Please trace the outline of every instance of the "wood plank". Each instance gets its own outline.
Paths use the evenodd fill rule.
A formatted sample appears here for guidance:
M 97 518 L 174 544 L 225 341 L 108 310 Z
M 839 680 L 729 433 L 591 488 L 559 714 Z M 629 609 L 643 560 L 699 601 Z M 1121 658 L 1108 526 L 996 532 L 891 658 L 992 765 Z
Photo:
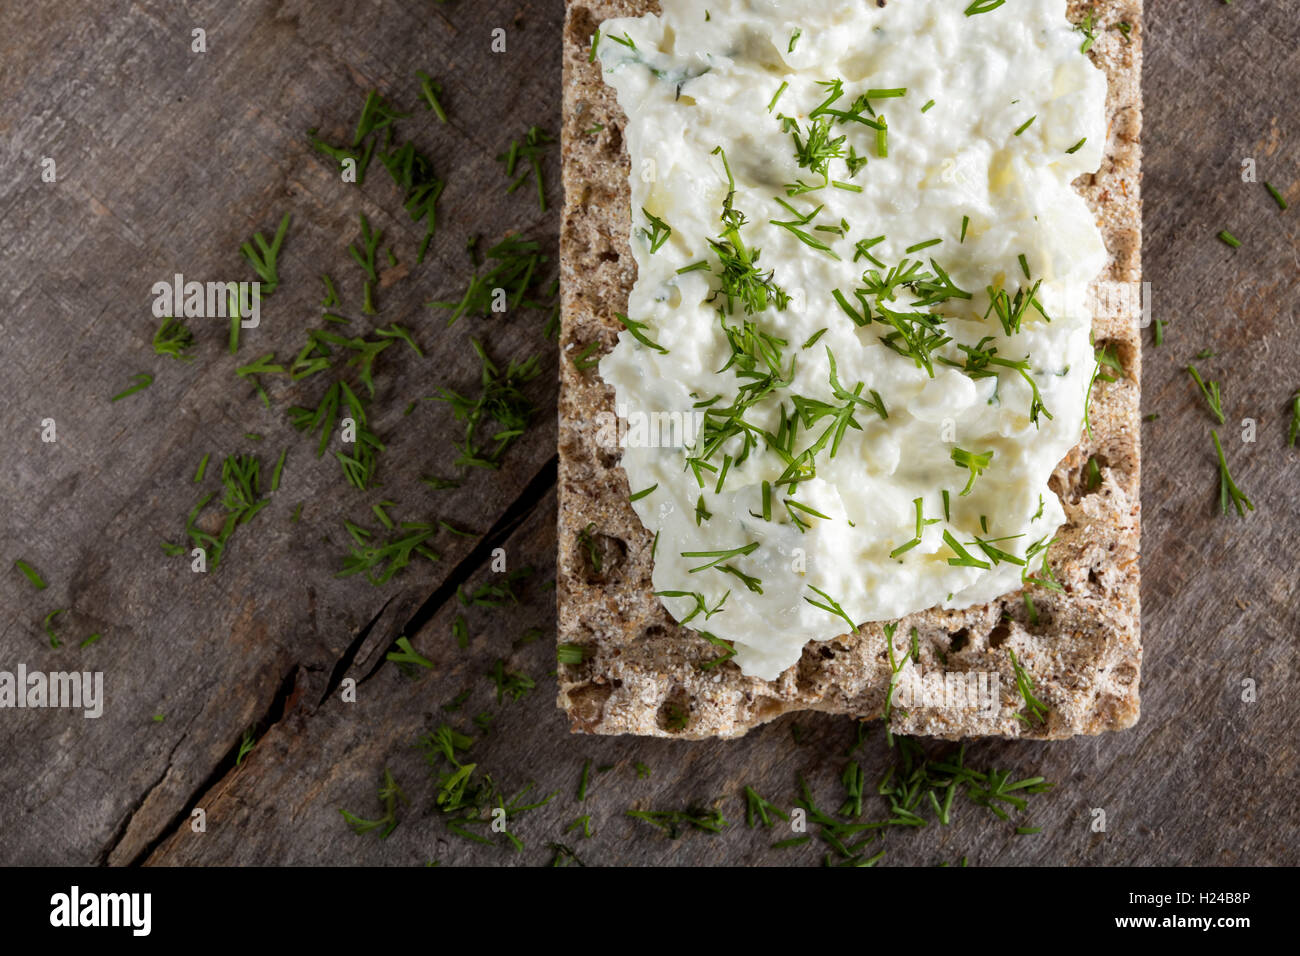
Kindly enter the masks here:
M 973 743 L 968 763 L 1042 774 L 1058 784 L 1055 792 L 1036 798 L 1028 821 L 1045 832 L 1022 837 L 978 807 L 962 806 L 955 827 L 886 835 L 887 863 L 936 864 L 968 855 L 974 864 L 1295 863 L 1296 851 L 1273 838 L 1274 827 L 1295 830 L 1298 814 L 1282 780 L 1295 759 L 1294 656 L 1289 648 L 1298 627 L 1295 574 L 1283 557 L 1293 528 L 1296 454 L 1284 449 L 1282 403 L 1300 381 L 1296 352 L 1280 347 L 1296 335 L 1293 225 L 1257 186 L 1236 186 L 1236 153 L 1246 147 L 1271 161 L 1270 179 L 1293 193 L 1296 164 L 1274 138 L 1269 88 L 1260 73 L 1279 64 L 1255 62 L 1251 44 L 1274 51 L 1289 78 L 1300 75 L 1293 53 L 1295 29 L 1274 10 L 1248 19 L 1217 9 L 1200 26 L 1156 7 L 1148 24 L 1147 121 L 1147 274 L 1153 285 L 1156 317 L 1169 321 L 1165 346 L 1147 349 L 1146 406 L 1162 416 L 1147 428 L 1144 718 L 1127 734 L 1052 744 Z M 788 810 L 798 770 L 807 774 L 822 805 L 835 806 L 852 722 L 825 718 L 787 718 L 731 743 L 691 743 L 563 736 L 563 723 L 536 693 L 510 707 L 492 735 L 475 746 L 475 758 L 560 791 L 554 802 L 520 823 L 525 853 L 449 841 L 441 821 L 428 819 L 434 783 L 408 741 L 431 724 L 429 707 L 459 690 L 457 677 L 434 677 L 385 701 L 388 708 L 324 730 L 304 729 L 311 742 L 301 759 L 290 745 L 275 783 L 231 780 L 212 792 L 216 800 L 261 808 L 277 822 L 258 828 L 256 853 L 242 853 L 233 843 L 179 834 L 151 860 L 160 863 L 268 859 L 317 862 L 325 845 L 331 862 L 546 863 L 553 839 L 571 844 L 586 863 L 759 864 L 818 861 L 818 848 L 769 851 L 770 834 L 734 826 L 721 838 L 693 832 L 676 843 L 623 814 L 631 806 L 666 809 L 717 796 L 728 820 L 742 819 L 741 787 L 750 784 Z M 1260 440 L 1254 445 L 1228 444 L 1235 469 L 1261 509 L 1244 522 L 1218 516 L 1214 460 L 1206 455 L 1208 418 L 1182 365 L 1205 344 L 1232 355 L 1206 363 L 1223 380 L 1233 414 L 1259 416 Z M 336 838 L 335 805 L 376 809 L 375 788 L 385 765 L 407 789 L 413 808 L 389 839 Z M 1246 203 L 1260 236 L 1250 256 L 1232 256 L 1213 237 Z M 859 754 L 869 784 L 881 776 L 891 760 L 877 730 Z M 589 800 L 579 805 L 573 794 L 586 759 L 616 768 L 593 779 Z M 1269 703 L 1243 704 L 1239 682 L 1249 675 L 1271 690 Z M 416 641 L 422 649 L 448 646 L 445 615 Z M 585 842 L 563 828 L 582 813 L 591 813 L 597 837 Z M 294 790 L 319 776 L 322 762 L 332 769 L 308 808 Z M 1225 290 L 1237 317 L 1231 324 L 1217 321 Z M 653 767 L 649 780 L 638 780 L 627 764 L 640 759 Z M 1093 807 L 1107 811 L 1107 832 L 1092 833 Z M 793 743 L 791 724 L 807 726 L 803 745 Z M 366 743 L 349 753 L 347 741 L 361 733 Z M 389 727 L 376 745 L 373 720 Z M 500 639 L 521 621 L 507 615 Z M 458 676 L 467 665 L 437 661 Z M 1242 70 L 1253 82 L 1227 85 Z M 478 651 L 481 671 L 491 651 Z
M 127 862 L 146 850 L 296 673 L 302 700 L 319 699 L 340 659 L 373 660 L 470 552 L 475 540 L 438 533 L 439 564 L 418 562 L 386 588 L 334 576 L 346 551 L 345 517 L 377 528 L 370 504 L 390 498 L 396 520 L 447 519 L 482 533 L 554 455 L 553 351 L 541 334 L 544 313 L 464 320 L 451 329 L 424 302 L 460 296 L 471 270 L 464 243 L 471 232 L 491 243 L 513 228 L 550 240 L 555 220 L 527 189 L 510 196 L 497 154 L 532 123 L 555 128 L 558 83 L 495 65 L 508 57 L 527 64 L 553 56 L 559 42 L 528 5 L 487 3 L 474 18 L 429 15 L 420 5 L 385 2 L 363 18 L 347 3 L 120 4 L 93 19 L 6 8 L 0 44 L 12 175 L 0 187 L 8 359 L 3 426 L 16 438 L 0 484 L 2 553 L 32 561 L 52 585 L 37 597 L 16 572 L 0 581 L 5 659 L 46 671 L 75 666 L 104 671 L 109 704 L 98 722 L 34 711 L 13 712 L 12 739 L 25 741 L 0 772 L 22 825 L 2 841 L 7 862 Z M 337 278 L 354 334 L 395 321 L 410 327 L 426 353 L 421 360 L 399 343 L 377 362 L 373 428 L 389 446 L 380 458 L 380 488 L 363 494 L 344 485 L 338 464 L 289 426 L 286 408 L 319 401 L 326 375 L 297 382 L 267 378 L 273 408 L 267 411 L 233 369 L 267 351 L 291 357 L 319 321 L 324 270 Z M 363 189 L 345 184 L 304 137 L 311 125 L 336 142 L 350 135 L 365 92 L 377 86 L 407 110 L 417 106 L 419 68 L 443 79 L 453 122 L 445 128 L 421 108 L 403 125 L 449 182 L 440 209 L 443 228 L 424 266 L 413 265 L 422 230 L 401 211 L 401 198 L 376 162 Z M 179 271 L 200 279 L 253 279 L 237 249 L 255 229 L 271 233 L 284 210 L 295 214 L 281 261 L 282 288 L 265 303 L 261 328 L 245 331 L 239 356 L 227 355 L 225 321 L 195 319 L 199 358 L 190 366 L 152 355 L 151 285 Z M 431 492 L 421 474 L 454 476 L 456 423 L 442 403 L 407 404 L 445 384 L 472 394 L 480 376 L 468 338 L 483 338 L 497 360 L 545 352 L 544 374 L 532 384 L 538 424 L 495 471 L 455 491 Z M 267 475 L 282 448 L 290 448 L 283 485 L 268 507 L 236 533 L 220 570 L 200 576 L 160 551 L 160 540 L 180 541 L 187 513 L 203 489 L 212 490 L 223 454 L 257 452 Z M 410 277 L 382 288 L 374 323 L 361 314 L 361 274 L 345 250 L 358 234 L 358 210 L 388 234 Z M 64 648 L 50 649 L 40 626 L 46 611 L 63 607 Z M 145 369 L 156 377 L 151 388 L 115 404 L 107 400 Z M 487 23 L 508 30 L 508 54 L 492 54 Z M 190 53 L 191 27 L 207 29 L 208 54 Z M 46 417 L 56 420 L 58 442 L 42 444 L 38 425 Z M 56 158 L 59 181 L 40 182 L 42 156 Z M 204 486 L 190 481 L 202 455 L 214 455 Z M 82 652 L 75 644 L 94 630 L 104 637 Z M 557 191 L 558 168 L 547 161 L 549 188 Z M 289 523 L 297 502 L 304 502 L 301 524 Z

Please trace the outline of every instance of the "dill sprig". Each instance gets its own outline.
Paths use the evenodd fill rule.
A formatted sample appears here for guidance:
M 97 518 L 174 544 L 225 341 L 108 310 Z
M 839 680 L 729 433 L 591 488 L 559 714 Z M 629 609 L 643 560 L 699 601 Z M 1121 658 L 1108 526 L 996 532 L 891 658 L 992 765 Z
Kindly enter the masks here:
M 480 393 L 475 397 L 466 397 L 446 387 L 440 388 L 438 394 L 428 398 L 449 404 L 456 419 L 465 423 L 465 438 L 456 446 L 460 453 L 457 465 L 497 469 L 508 447 L 523 434 L 536 410 L 535 404 L 522 392 L 522 386 L 540 374 L 539 357 L 533 356 L 521 363 L 511 360 L 504 373 L 491 361 L 481 343 L 471 338 L 472 345 L 482 364 Z M 494 421 L 499 428 L 484 441 L 479 435 L 479 429 L 489 421 Z
M 194 356 L 187 354 L 194 344 L 194 335 L 184 322 L 171 317 L 164 317 L 160 326 L 153 338 L 153 346 L 155 354 L 169 356 L 179 361 L 190 362 Z
M 434 664 L 427 658 L 415 651 L 409 639 L 404 635 L 399 637 L 394 641 L 397 651 L 391 651 L 386 654 L 386 660 L 396 664 L 405 671 L 410 671 L 417 667 L 428 669 L 434 669 Z
M 504 163 L 506 177 L 515 177 L 517 169 L 521 161 L 526 162 L 530 168 L 535 180 L 540 210 L 545 213 L 547 206 L 541 163 L 541 159 L 548 147 L 555 142 L 554 137 L 538 126 L 531 126 L 522 141 L 512 140 L 507 150 L 497 156 L 497 160 Z M 529 170 L 524 170 L 507 189 L 507 193 L 513 193 L 528 178 Z
M 654 591 L 655 596 L 677 598 L 686 598 L 695 601 L 695 607 L 685 616 L 678 619 L 678 623 L 685 625 L 702 613 L 705 621 L 709 620 L 713 615 L 724 611 L 724 605 L 731 592 L 727 590 L 712 608 L 709 607 L 705 596 L 698 592 L 678 590 Z
M 236 369 L 237 376 L 247 379 L 252 382 L 257 393 L 263 402 L 265 407 L 270 408 L 269 395 L 255 376 L 259 374 L 266 374 L 285 373 L 285 369 L 282 365 L 274 364 L 274 353 L 268 353 L 251 362 Z
M 377 90 L 370 90 L 364 102 L 351 145 L 356 148 L 368 137 L 375 132 L 389 128 L 395 120 L 409 117 L 410 114 L 400 112 L 387 103 Z
M 261 281 L 259 291 L 262 298 L 272 295 L 278 287 L 279 282 L 278 269 L 278 256 L 291 220 L 291 214 L 286 212 L 281 221 L 271 242 L 267 242 L 260 231 L 253 234 L 251 240 L 243 243 L 240 248 L 241 252 L 250 262 Z
M 708 240 L 721 265 L 721 271 L 717 275 L 719 287 L 708 299 L 712 302 L 721 297 L 725 300 L 725 311 L 730 315 L 737 300 L 747 315 L 765 311 L 772 302 L 782 312 L 788 307 L 789 297 L 774 281 L 772 270 L 764 274 L 757 266 L 761 250 L 746 247 L 740 236 L 740 229 L 747 221 L 745 214 L 734 206 L 736 183 L 724 150 L 718 145 L 711 154 L 720 156 L 729 187 L 720 217 L 724 227 L 718 238 Z
M 526 566 L 507 573 L 504 577 L 495 575 L 470 593 L 465 592 L 463 587 L 457 590 L 458 601 L 464 606 L 499 607 L 519 603 L 520 598 L 514 589 L 516 584 L 535 573 L 531 566 Z
M 316 410 L 297 406 L 287 410 L 295 429 L 309 433 L 319 432 L 318 457 L 324 455 L 341 409 L 353 420 L 354 432 L 350 453 L 334 452 L 348 483 L 361 490 L 368 488 L 372 480 L 377 462 L 375 455 L 386 447 L 369 427 L 364 403 L 344 381 L 338 381 L 330 385 Z M 373 388 L 369 365 L 365 360 L 373 361 L 373 356 L 392 342 L 380 343 L 380 349 L 362 352 L 362 377 Z
M 427 110 L 432 110 L 440 121 L 445 124 L 449 121 L 446 112 L 439 99 L 443 92 L 441 84 L 435 81 L 425 71 L 416 71 L 416 76 L 420 79 L 421 95 L 425 101 Z
M 451 833 L 475 843 L 491 845 L 494 840 L 475 831 L 483 827 L 490 833 L 498 833 L 497 820 L 508 821 L 547 804 L 557 795 L 558 791 L 530 802 L 527 797 L 536 787 L 531 782 L 512 795 L 507 795 L 489 774 L 482 772 L 476 762 L 466 762 L 475 740 L 444 723 L 430 733 L 423 735 L 418 742 L 431 768 L 436 786 L 435 806 Z M 517 852 L 524 849 L 524 843 L 508 829 L 501 829 L 500 834 Z M 476 723 L 487 723 L 476 718 Z
M 1225 418 L 1222 408 L 1220 386 L 1218 382 L 1214 380 L 1204 381 L 1195 366 L 1189 364 L 1186 369 L 1195 382 L 1204 398 L 1210 410 L 1220 425 L 1225 424 Z
M 789 221 L 779 220 L 769 220 L 770 224 L 784 228 L 806 245 L 814 249 L 824 252 L 835 260 L 840 260 L 840 256 L 827 244 L 799 227 L 809 224 L 821 210 L 822 206 L 805 215 L 800 215 L 787 203 L 777 198 L 777 201 L 795 215 L 794 219 Z M 820 230 L 844 232 L 842 227 L 816 227 Z
M 669 350 L 663 347 L 648 337 L 644 330 L 648 327 L 648 323 L 633 320 L 621 313 L 614 313 L 619 321 L 638 343 L 662 354 L 668 354 Z
M 121 392 L 113 396 L 109 402 L 114 402 L 134 394 L 150 386 L 153 381 L 152 375 L 145 373 L 139 373 L 131 377 L 133 384 Z
M 969 378 L 976 379 L 999 376 L 998 369 L 1005 368 L 1016 371 L 1031 389 L 1029 419 L 1037 426 L 1040 414 L 1050 419 L 1054 418 L 1043 403 L 1041 393 L 1032 374 L 1028 356 L 1021 360 L 1010 360 L 998 356 L 996 346 L 987 346 L 993 339 L 989 336 L 980 340 L 975 346 L 957 345 L 958 350 L 965 354 L 965 361 L 960 363 L 942 356 L 937 359 L 940 363 L 962 370 Z M 1115 379 L 1103 376 L 1103 380 L 1110 381 Z
M 1092 13 L 1088 13 L 1079 23 L 1075 25 L 1075 30 L 1083 34 L 1084 39 L 1081 44 L 1080 53 L 1087 53 L 1095 43 L 1097 37 L 1093 25 L 1094 17 Z
M 256 740 L 254 734 L 254 730 L 250 728 L 244 731 L 237 751 L 236 760 L 236 767 L 240 766 L 244 758 L 256 748 Z
M 416 261 L 418 265 L 424 261 L 429 245 L 436 234 L 437 224 L 436 205 L 447 183 L 436 174 L 430 159 L 416 149 L 413 143 L 408 141 L 390 150 L 381 150 L 376 156 L 403 193 L 403 203 L 410 219 L 415 223 L 424 222 L 426 231 L 418 250 Z
M 522 673 L 505 670 L 505 659 L 498 658 L 488 676 L 493 681 L 496 691 L 496 700 L 499 705 L 507 696 L 513 701 L 517 701 L 536 687 L 535 680 Z
M 597 354 L 602 344 L 598 341 L 591 342 L 579 352 L 571 356 L 574 367 L 581 371 L 586 371 L 599 365 L 601 357 Z
M 841 619 L 845 622 L 848 628 L 848 633 L 852 634 L 856 631 L 857 627 L 840 604 L 833 599 L 824 591 L 810 584 L 809 589 L 813 591 L 826 603 L 820 603 L 805 596 L 804 601 Z
M 1044 538 L 1032 544 L 1027 548 L 1024 561 L 1024 569 L 1022 573 L 1022 583 L 1028 585 L 1036 585 L 1052 591 L 1062 592 L 1064 588 L 1056 578 L 1049 562 L 1049 550 L 1055 539 L 1048 540 Z M 1033 561 L 1037 560 L 1040 554 L 1042 559 L 1038 573 L 1034 574 L 1030 572 L 1029 568 Z
M 208 531 L 197 522 L 203 510 L 215 497 L 214 491 L 204 494 L 191 510 L 186 521 L 186 534 L 194 547 L 202 550 L 212 571 L 219 567 L 229 540 L 237 528 L 250 520 L 270 502 L 261 496 L 260 462 L 256 455 L 237 455 L 226 456 L 222 463 L 221 478 L 224 492 L 220 503 L 224 510 L 219 528 L 214 532 Z
M 384 809 L 384 815 L 377 819 L 371 820 L 362 818 L 342 808 L 338 810 L 355 834 L 361 835 L 378 830 L 380 839 L 385 839 L 398 826 L 397 809 L 399 803 L 409 804 L 409 800 L 397 784 L 390 770 L 385 767 L 378 793 L 379 799 Z
M 770 829 L 775 825 L 771 817 L 775 816 L 783 820 L 789 821 L 789 815 L 761 796 L 751 786 L 746 786 L 743 791 L 746 802 L 746 826 L 752 830 L 756 825 L 756 821 L 760 822 L 763 827 Z
M 27 579 L 37 590 L 44 590 L 48 585 L 38 571 L 27 562 L 21 558 L 14 561 L 14 565 Z
M 657 811 L 627 810 L 626 816 L 646 822 L 660 829 L 671 839 L 676 839 L 689 830 L 696 830 L 715 834 L 720 833 L 730 826 L 720 809 L 692 805 L 683 810 Z
M 794 804 L 804 809 L 809 822 L 818 826 L 818 838 L 830 848 L 823 861 L 829 866 L 872 866 L 884 856 L 884 850 L 868 855 L 885 831 L 893 828 L 922 829 L 935 820 L 942 826 L 952 825 L 956 798 L 963 794 L 973 803 L 988 809 L 1002 820 L 1010 820 L 1010 812 L 1025 812 L 1029 796 L 1052 789 L 1040 776 L 1015 780 L 1010 773 L 992 769 L 983 772 L 965 764 L 966 747 L 931 755 L 914 738 L 898 737 L 892 743 L 897 758 L 874 788 L 889 812 L 881 819 L 863 819 L 868 790 L 862 769 L 856 761 L 849 760 L 840 777 L 845 796 L 836 814 L 819 808 L 803 775 L 798 777 L 799 795 Z M 798 841 L 784 841 L 776 846 L 807 842 L 807 836 Z
M 649 245 L 649 251 L 652 255 L 657 252 L 671 236 L 673 230 L 663 220 L 655 216 L 642 206 L 642 212 L 651 228 L 641 230 L 641 234 L 644 235 Z
M 464 315 L 476 315 L 488 317 L 497 305 L 511 309 L 545 307 L 547 303 L 527 298 L 541 282 L 540 268 L 548 261 L 548 257 L 540 253 L 540 243 L 511 234 L 485 252 L 485 261 L 491 263 L 483 273 L 475 272 L 459 301 L 433 301 L 428 303 L 429 307 L 452 310 L 448 322 L 449 327 Z M 505 302 L 497 302 L 496 289 L 505 291 Z
M 1013 650 L 1008 648 L 1015 681 L 1024 703 L 1023 712 L 1013 715 L 1024 724 L 1031 724 L 1035 722 L 1045 723 L 1049 710 L 1047 706 L 1034 695 L 1034 683 L 1032 678 L 1018 660 Z
M 844 821 L 818 807 L 806 780 L 801 773 L 798 777 L 798 794 L 793 804 L 805 811 L 808 822 L 818 826 L 818 836 L 842 862 L 837 865 L 852 866 L 872 866 L 884 855 L 883 851 L 870 857 L 865 854 L 864 849 L 879 839 L 873 824 L 862 822 Z M 834 858 L 829 852 L 824 860 L 828 866 Z M 782 841 L 782 844 L 789 845 L 789 841 Z
M 373 531 L 345 519 L 344 524 L 353 543 L 350 553 L 344 558 L 343 567 L 335 576 L 342 579 L 362 572 L 371 584 L 377 587 L 386 583 L 401 570 L 409 565 L 414 555 L 419 555 L 431 561 L 440 560 L 440 556 L 429 547 L 428 543 L 436 533 L 435 525 L 419 522 L 400 522 L 387 539 L 377 540 Z
M 373 299 L 374 288 L 378 278 L 376 262 L 376 253 L 384 232 L 372 230 L 365 213 L 359 213 L 362 241 L 362 245 L 350 244 L 347 251 L 364 271 L 367 277 L 363 310 L 364 314 L 375 314 Z
M 53 625 L 53 621 L 59 616 L 67 613 L 67 609 L 55 609 L 46 614 L 42 622 L 42 627 L 49 640 L 50 647 L 56 649 L 62 646 L 62 642 L 56 630 Z
M 315 128 L 307 132 L 315 149 L 341 163 L 350 159 L 356 164 L 356 185 L 362 185 L 372 157 L 377 158 L 402 192 L 404 206 L 413 222 L 424 221 L 426 230 L 417 254 L 417 264 L 423 262 L 437 227 L 436 206 L 446 184 L 436 173 L 432 162 L 409 141 L 394 145 L 394 121 L 409 117 L 388 104 L 378 92 L 371 90 L 365 99 L 350 149 L 332 146 L 316 135 Z M 425 73 L 416 71 L 422 82 L 421 93 L 428 108 L 434 110 L 442 121 L 447 122 L 438 97 L 443 89 Z M 367 303 L 373 294 L 373 286 L 367 286 Z M 378 134 L 383 131 L 382 145 Z
M 1247 510 L 1252 511 L 1256 509 L 1250 499 L 1238 487 L 1231 476 L 1217 431 L 1212 429 L 1212 435 L 1217 457 L 1220 473 L 1220 498 L 1221 510 L 1224 515 L 1228 514 L 1229 501 L 1233 505 L 1239 517 L 1244 517 Z
M 989 466 L 994 456 L 993 450 L 981 453 L 970 452 L 960 448 L 954 448 L 951 453 L 952 460 L 957 467 L 969 469 L 969 480 L 959 496 L 965 496 L 970 493 L 976 480 Z
M 725 663 L 735 656 L 736 652 L 733 644 L 707 631 L 699 630 L 697 634 L 709 643 L 721 649 L 722 653 L 718 656 L 699 664 L 700 670 L 711 670 Z M 690 716 L 682 712 L 678 718 L 680 725 L 674 729 L 683 729 Z M 740 573 L 730 566 L 723 566 L 718 570 L 729 570 L 744 578 Z
M 920 545 L 922 542 L 924 526 L 937 523 L 939 519 L 925 519 L 923 513 L 923 499 L 919 497 L 913 500 L 916 515 L 915 532 L 913 538 L 891 551 L 890 558 L 896 559 Z
M 1279 207 L 1280 211 L 1287 211 L 1289 207 L 1287 201 L 1280 191 L 1271 183 L 1265 181 L 1264 186 Z
M 569 643 L 562 643 L 557 646 L 557 663 L 563 665 L 577 665 L 583 663 L 588 655 L 586 649 L 581 645 Z

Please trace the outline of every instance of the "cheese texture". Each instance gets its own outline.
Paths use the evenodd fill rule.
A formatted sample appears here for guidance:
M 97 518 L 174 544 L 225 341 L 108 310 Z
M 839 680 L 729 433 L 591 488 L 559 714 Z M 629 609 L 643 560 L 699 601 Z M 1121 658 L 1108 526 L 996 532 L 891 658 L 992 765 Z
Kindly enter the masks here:
M 1017 0 L 968 17 L 963 0 L 892 0 L 883 7 L 860 0 L 664 0 L 663 15 L 605 21 L 595 51 L 628 119 L 624 134 L 631 160 L 631 242 L 639 273 L 627 307 L 628 327 L 598 370 L 616 391 L 626 472 L 638 517 L 655 535 L 654 587 L 675 619 L 731 645 L 745 674 L 771 680 L 797 661 L 806 642 L 832 639 L 856 623 L 894 620 L 919 609 L 979 605 L 1021 588 L 1024 574 L 1041 573 L 1044 552 L 1065 514 L 1047 479 L 1080 435 L 1095 364 L 1086 291 L 1108 257 L 1093 217 L 1070 182 L 1099 166 L 1105 139 L 1105 78 L 1079 50 L 1084 38 L 1066 19 L 1064 0 Z

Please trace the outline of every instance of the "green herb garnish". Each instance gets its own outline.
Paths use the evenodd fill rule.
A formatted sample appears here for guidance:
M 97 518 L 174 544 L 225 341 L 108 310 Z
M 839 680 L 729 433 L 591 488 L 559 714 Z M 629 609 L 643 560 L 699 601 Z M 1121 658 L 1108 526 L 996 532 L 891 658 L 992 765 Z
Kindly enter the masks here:
M 555 142 L 554 138 L 540 127 L 532 126 L 527 132 L 522 143 L 513 140 L 506 152 L 498 155 L 497 159 L 505 164 L 506 177 L 513 177 L 521 160 L 528 164 L 535 180 L 540 210 L 545 213 L 547 206 L 541 164 L 541 158 L 549 146 Z M 524 170 L 507 189 L 508 194 L 513 193 L 528 177 L 528 171 Z M 615 37 L 610 37 L 618 42 L 624 42 Z
M 1212 435 L 1218 461 L 1220 473 L 1220 501 L 1222 513 L 1227 516 L 1230 501 L 1240 517 L 1244 517 L 1247 510 L 1251 511 L 1255 510 L 1253 503 L 1236 485 L 1229 471 L 1217 431 L 1212 430 Z
M 429 75 L 422 71 L 416 71 L 416 75 L 420 79 L 421 93 L 426 103 L 426 109 L 432 110 L 442 123 L 448 123 L 448 117 L 438 97 L 442 95 L 443 89 L 441 85 L 432 79 Z
M 1279 207 L 1281 211 L 1285 211 L 1289 208 L 1286 200 L 1279 190 L 1271 183 L 1265 182 L 1264 185 L 1266 189 L 1270 194 Z
M 153 381 L 153 377 L 147 373 L 139 373 L 131 378 L 134 384 L 112 397 L 109 402 L 114 402 L 134 394 L 150 386 Z
M 644 331 L 648 327 L 648 323 L 630 319 L 622 313 L 615 313 L 616 317 L 633 338 L 642 345 L 663 354 L 668 354 L 668 350 L 664 348 L 649 338 Z
M 1013 715 L 1023 723 L 1028 724 L 1035 722 L 1045 723 L 1049 710 L 1047 706 L 1034 695 L 1034 683 L 1032 678 L 1019 662 L 1013 650 L 1008 648 L 1010 658 L 1017 687 L 1022 697 L 1024 704 L 1023 712 Z M 1027 711 L 1028 717 L 1024 716 Z
M 47 588 L 47 584 L 39 572 L 23 559 L 15 559 L 14 565 L 27 579 L 37 590 L 43 590 Z
M 1188 365 L 1187 370 L 1197 385 L 1208 405 L 1211 412 L 1221 425 L 1225 423 L 1225 417 L 1222 409 L 1220 387 L 1217 381 L 1211 380 L 1207 382 L 1203 380 L 1197 369 L 1192 365 Z
M 511 360 L 504 373 L 488 358 L 485 348 L 476 340 L 470 340 L 482 363 L 481 390 L 477 397 L 469 398 L 443 386 L 432 398 L 450 405 L 456 419 L 465 423 L 465 438 L 455 446 L 461 452 L 456 464 L 473 467 L 498 468 L 506 451 L 525 431 L 536 409 L 534 403 L 522 392 L 522 386 L 540 374 L 539 357 L 534 356 L 521 363 Z M 478 430 L 490 420 L 500 427 L 485 441 L 479 437 Z M 495 442 L 490 448 L 488 442 Z
M 826 611 L 845 621 L 849 629 L 848 634 L 856 631 L 857 627 L 849 617 L 840 604 L 834 600 L 825 592 L 815 586 L 809 585 L 810 590 L 815 592 L 827 603 L 820 603 L 805 596 L 803 600 L 813 606 Z
M 190 329 L 181 321 L 171 317 L 165 317 L 153 338 L 154 354 L 169 356 L 177 360 L 188 362 L 193 360 L 193 356 L 186 353 L 194 346 L 194 336 Z
M 659 250 L 672 234 L 672 229 L 661 219 L 651 214 L 643 206 L 642 211 L 652 229 L 642 231 L 650 245 L 649 253 L 654 254 Z
M 960 448 L 954 448 L 950 454 L 955 465 L 969 470 L 970 476 L 968 481 L 960 496 L 965 496 L 970 493 L 977 477 L 981 475 L 989 466 L 994 455 L 992 450 L 982 453 L 969 452 Z
M 397 811 L 398 803 L 409 804 L 409 800 L 396 783 L 390 770 L 385 767 L 378 793 L 385 812 L 383 816 L 374 820 L 363 819 L 342 808 L 339 811 L 355 834 L 361 835 L 374 831 L 379 831 L 380 840 L 386 838 L 398 826 Z
M 260 232 L 254 233 L 252 239 L 243 243 L 240 248 L 242 253 L 250 262 L 261 281 L 259 290 L 261 298 L 272 295 L 278 287 L 278 255 L 291 220 L 290 213 L 285 213 L 272 241 L 268 244 Z
M 706 809 L 691 805 L 684 811 L 652 811 L 626 810 L 626 816 L 652 824 L 667 834 L 670 839 L 677 839 L 688 830 L 693 829 L 711 833 L 720 833 L 730 825 L 718 808 Z

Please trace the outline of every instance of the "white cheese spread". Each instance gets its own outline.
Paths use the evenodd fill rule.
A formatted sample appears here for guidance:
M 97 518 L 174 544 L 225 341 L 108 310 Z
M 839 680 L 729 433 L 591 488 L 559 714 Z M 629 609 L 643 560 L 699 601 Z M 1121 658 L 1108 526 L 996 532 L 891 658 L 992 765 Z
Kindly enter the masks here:
M 599 365 L 627 422 L 622 461 L 640 520 L 656 535 L 653 587 L 677 620 L 735 648 L 734 659 L 748 675 L 771 680 L 797 661 L 806 642 L 828 640 L 863 622 L 892 620 L 923 609 L 974 606 L 1020 588 L 1065 518 L 1047 480 L 1081 433 L 1095 364 L 1085 292 L 1108 258 L 1091 213 L 1070 182 L 1099 166 L 1106 137 L 1104 75 L 1089 62 L 1059 0 L 969 5 L 963 0 L 724 0 L 664 0 L 662 15 L 606 21 L 595 50 L 627 116 L 625 138 L 631 159 L 631 245 L 639 270 L 618 345 Z

